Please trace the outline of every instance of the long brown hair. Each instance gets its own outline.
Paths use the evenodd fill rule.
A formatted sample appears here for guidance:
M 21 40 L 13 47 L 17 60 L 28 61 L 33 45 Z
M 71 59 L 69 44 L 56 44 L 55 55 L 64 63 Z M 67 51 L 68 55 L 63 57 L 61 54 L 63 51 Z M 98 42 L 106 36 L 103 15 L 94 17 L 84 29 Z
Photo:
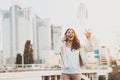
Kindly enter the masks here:
M 73 42 L 71 48 L 71 50 L 75 49 L 76 50 L 80 48 L 80 41 L 77 36 L 74 30 L 75 29 L 69 28 L 68 28 L 65 33 L 65 36 L 69 30 L 72 30 L 74 33 L 74 37 Z M 67 43 L 67 40 L 66 41 Z
M 74 38 L 72 44 L 71 50 L 75 49 L 76 50 L 80 48 L 80 41 L 77 36 L 74 30 L 70 28 L 68 28 L 65 33 L 65 36 L 69 30 L 72 30 L 74 33 Z M 83 66 L 84 64 L 82 58 L 80 54 L 80 49 L 79 51 L 79 58 L 80 66 Z M 67 40 L 66 41 L 67 43 Z

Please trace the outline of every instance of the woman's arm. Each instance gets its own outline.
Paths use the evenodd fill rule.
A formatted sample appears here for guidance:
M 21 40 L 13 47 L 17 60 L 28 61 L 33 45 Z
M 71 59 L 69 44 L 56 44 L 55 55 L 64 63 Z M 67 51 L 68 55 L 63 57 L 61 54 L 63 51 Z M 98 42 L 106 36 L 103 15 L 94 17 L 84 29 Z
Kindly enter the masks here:
M 63 42 L 60 42 L 60 44 L 59 42 L 57 46 L 54 50 L 54 54 L 59 55 L 61 54 L 61 50 Z
M 61 54 L 62 48 L 65 42 L 67 37 L 66 36 L 65 34 L 62 39 L 58 44 L 54 51 L 54 52 L 56 55 Z
M 84 64 L 87 64 L 89 62 L 87 58 L 84 46 L 81 46 L 80 50 L 80 54 Z

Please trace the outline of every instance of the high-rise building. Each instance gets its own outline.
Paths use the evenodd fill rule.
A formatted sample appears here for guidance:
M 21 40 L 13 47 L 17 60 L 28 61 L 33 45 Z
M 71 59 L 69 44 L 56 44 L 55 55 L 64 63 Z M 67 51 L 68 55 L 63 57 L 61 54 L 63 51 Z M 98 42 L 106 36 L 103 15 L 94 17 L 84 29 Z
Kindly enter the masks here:
M 23 54 L 24 48 L 24 47 L 26 40 L 32 40 L 32 27 L 31 23 L 30 8 L 21 8 L 20 6 L 16 5 L 12 5 L 9 10 L 1 10 L 2 14 L 2 40 L 3 53 L 5 57 L 5 64 L 8 64 L 15 63 L 15 59 L 18 52 L 19 53 Z
M 77 17 L 78 17 L 79 25 L 83 25 L 82 26 L 86 24 L 88 17 L 88 11 L 86 6 L 85 3 L 81 2 L 78 8 L 78 12 Z
M 55 55 L 53 50 L 49 50 L 51 51 L 46 51 L 44 52 L 45 56 L 45 63 L 46 67 L 51 67 L 60 66 L 60 56 L 59 55 Z
M 51 50 L 51 35 L 50 24 L 50 20 L 46 18 L 47 19 L 42 19 L 38 16 L 34 16 L 33 19 L 33 41 L 34 55 L 35 63 L 43 63 L 44 65 L 45 61 L 44 51 Z
M 2 30 L 1 30 L 1 27 L 2 27 L 2 15 L 0 14 L 0 64 L 3 64 L 2 62 L 3 62 L 3 56 L 2 56 Z M 1 13 L 1 12 L 0 12 Z
M 57 26 L 51 25 L 51 36 L 52 44 L 51 44 L 52 46 L 52 50 L 54 50 L 57 46 L 61 39 L 61 36 L 62 32 L 61 34 L 62 29 L 61 26 Z

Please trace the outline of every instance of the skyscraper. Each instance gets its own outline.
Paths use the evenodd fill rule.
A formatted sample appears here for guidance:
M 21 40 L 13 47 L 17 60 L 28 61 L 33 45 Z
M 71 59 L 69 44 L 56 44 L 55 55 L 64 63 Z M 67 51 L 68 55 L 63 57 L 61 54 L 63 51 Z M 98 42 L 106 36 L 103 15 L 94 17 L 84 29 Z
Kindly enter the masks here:
M 78 12 L 77 16 L 79 21 L 79 25 L 85 25 L 88 18 L 88 11 L 86 6 L 85 3 L 83 3 L 81 2 L 78 8 Z
M 51 43 L 53 51 L 57 46 L 61 39 L 61 36 L 62 32 L 61 34 L 62 30 L 61 26 L 57 26 L 51 25 L 51 35 L 52 45 Z
M 34 40 L 33 44 L 34 50 L 34 55 L 35 63 L 45 63 L 45 59 L 44 61 L 45 57 L 44 52 L 48 50 L 51 50 L 51 35 L 50 24 L 50 20 L 46 18 L 47 19 L 42 19 L 38 16 L 34 16 L 33 21 L 33 42 Z
M 15 63 L 15 58 L 18 52 L 19 53 L 23 54 L 24 49 L 24 45 L 27 39 L 28 40 L 32 40 L 32 37 L 29 37 L 33 34 L 31 33 L 32 31 L 31 19 L 30 12 L 30 8 L 21 8 L 20 6 L 16 5 L 12 5 L 9 10 L 2 10 L 2 33 L 3 53 L 6 59 L 5 64 L 8 64 Z

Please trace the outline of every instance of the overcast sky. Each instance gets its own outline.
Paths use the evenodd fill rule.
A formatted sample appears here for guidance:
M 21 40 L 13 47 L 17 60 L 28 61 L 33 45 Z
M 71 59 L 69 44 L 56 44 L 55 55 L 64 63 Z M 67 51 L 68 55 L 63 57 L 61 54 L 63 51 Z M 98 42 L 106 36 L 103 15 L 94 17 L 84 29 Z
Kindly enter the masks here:
M 94 35 L 100 40 L 101 44 L 114 45 L 117 39 L 116 40 L 116 35 L 117 37 L 119 33 L 120 35 L 120 0 L 1 0 L 0 3 L 0 9 L 5 9 L 5 10 L 9 9 L 10 6 L 14 3 L 18 4 L 22 7 L 24 8 L 29 7 L 31 8 L 32 14 L 36 14 L 42 18 L 50 18 L 50 19 L 54 25 L 57 25 L 65 27 L 62 29 L 66 30 L 69 26 L 70 27 L 76 28 L 76 32 L 77 31 L 79 35 L 80 33 L 83 37 L 84 30 L 82 29 L 89 28 L 90 28 Z M 76 16 L 78 15 L 78 8 L 80 5 L 80 3 L 84 3 L 86 8 L 87 8 L 88 12 L 88 18 L 82 26 L 80 23 L 80 17 Z

